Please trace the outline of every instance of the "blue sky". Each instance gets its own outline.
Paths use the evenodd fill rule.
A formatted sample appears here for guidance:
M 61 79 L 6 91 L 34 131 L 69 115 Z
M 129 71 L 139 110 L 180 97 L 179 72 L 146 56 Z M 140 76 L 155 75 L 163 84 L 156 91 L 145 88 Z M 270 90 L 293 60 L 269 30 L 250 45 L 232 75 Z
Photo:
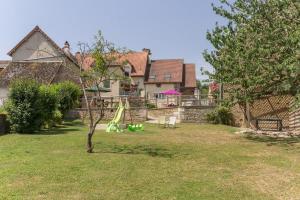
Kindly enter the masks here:
M 0 16 L 0 59 L 9 59 L 6 53 L 18 43 L 35 25 L 39 25 L 49 36 L 61 46 L 63 45 L 64 41 L 68 40 L 71 46 L 73 52 L 77 52 L 77 45 L 79 41 L 86 42 L 92 42 L 93 37 L 99 29 L 101 30 L 106 38 L 120 46 L 135 50 L 140 50 L 143 48 L 151 48 L 153 59 L 176 58 L 184 58 L 187 63 L 196 63 L 198 78 L 200 78 L 200 67 L 209 67 L 202 57 L 203 50 L 212 48 L 206 38 L 206 31 L 212 29 L 217 21 L 222 23 L 222 19 L 214 14 L 211 7 L 211 3 L 218 3 L 218 0 L 97 0 L 87 0 L 83 1 L 75 0 L 52 0 L 48 1 L 34 0 L 0 0 L 1 9 Z

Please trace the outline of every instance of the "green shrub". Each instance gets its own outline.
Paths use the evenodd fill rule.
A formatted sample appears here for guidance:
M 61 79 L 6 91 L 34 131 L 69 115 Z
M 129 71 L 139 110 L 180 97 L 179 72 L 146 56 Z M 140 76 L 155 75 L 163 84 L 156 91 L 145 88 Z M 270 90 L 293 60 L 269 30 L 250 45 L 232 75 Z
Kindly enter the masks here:
M 38 130 L 41 126 L 43 122 L 41 113 L 42 107 L 39 97 L 39 87 L 40 85 L 36 82 L 32 80 L 16 80 L 10 85 L 9 98 L 8 102 L 5 105 L 5 109 L 8 114 L 8 118 L 13 130 L 20 133 L 27 133 L 32 132 Z
M 207 121 L 211 123 L 218 124 L 220 124 L 231 125 L 233 121 L 233 117 L 231 112 L 230 109 L 230 108 L 223 106 L 218 106 L 215 110 L 210 113 L 209 112 L 206 116 Z
M 53 122 L 55 125 L 58 124 L 62 124 L 62 120 L 63 116 L 61 112 L 58 110 L 57 109 L 54 113 L 53 118 Z
M 0 106 L 0 114 L 6 114 L 7 113 L 4 106 Z
M 58 96 L 56 91 L 53 87 L 44 85 L 41 85 L 39 89 L 39 99 L 41 106 L 39 111 L 37 111 L 41 113 L 41 116 L 43 121 L 43 125 L 44 125 L 49 128 L 55 125 L 56 111 L 57 113 L 58 105 Z
M 56 92 L 57 93 L 58 101 L 58 108 L 60 112 L 64 115 L 65 113 L 71 109 L 72 109 L 79 105 L 81 95 L 81 91 L 79 87 L 75 83 L 68 81 L 64 81 L 66 82 L 59 83 L 52 86 Z
M 151 103 L 147 103 L 146 106 L 149 110 L 150 109 L 156 108 L 156 105 Z
M 9 98 L 8 102 L 5 105 L 5 110 L 7 111 L 9 120 L 12 125 L 12 129 L 17 132 L 22 133 L 31 133 L 38 130 L 43 127 L 50 128 L 56 124 L 62 124 L 63 113 L 73 108 L 78 105 L 79 99 L 81 92 L 78 86 L 73 83 L 69 82 L 65 82 L 49 86 L 45 85 L 39 85 L 36 81 L 23 79 L 25 80 L 16 80 L 10 85 Z

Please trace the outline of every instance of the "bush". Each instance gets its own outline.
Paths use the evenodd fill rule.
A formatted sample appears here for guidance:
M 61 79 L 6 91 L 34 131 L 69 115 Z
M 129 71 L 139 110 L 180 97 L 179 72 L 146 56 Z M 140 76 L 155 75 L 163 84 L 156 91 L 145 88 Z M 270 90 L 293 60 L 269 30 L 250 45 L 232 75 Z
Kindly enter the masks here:
M 57 109 L 54 113 L 52 121 L 54 125 L 58 124 L 62 124 L 62 120 L 63 116 L 61 112 L 58 110 Z
M 9 133 L 10 131 L 10 125 L 7 119 L 7 114 L 3 113 L 0 112 L 0 135 Z
M 39 96 L 39 85 L 37 82 L 30 80 L 17 80 L 12 83 L 10 87 L 9 96 L 9 101 L 5 105 L 5 109 L 8 114 L 8 118 L 13 130 L 20 133 L 25 133 L 32 132 L 39 129 L 43 122 L 41 113 L 42 107 Z
M 231 112 L 230 109 L 230 108 L 223 106 L 219 106 L 212 112 L 207 114 L 206 117 L 207 121 L 211 123 L 218 124 L 231 125 L 233 121 L 233 117 Z
M 43 119 L 43 124 L 44 126 L 49 128 L 55 125 L 57 119 L 58 105 L 58 96 L 55 89 L 54 88 L 50 86 L 42 85 L 39 89 L 39 99 L 41 106 L 39 112 L 41 113 L 42 121 Z
M 79 105 L 79 100 L 82 94 L 80 89 L 77 85 L 72 82 L 68 81 L 67 81 L 53 85 L 52 86 L 53 88 L 56 92 L 58 99 L 58 108 L 59 110 L 62 114 L 63 115 L 68 111 L 71 109 L 72 109 Z
M 6 114 L 7 113 L 4 106 L 0 106 L 0 114 Z
M 151 103 L 147 103 L 146 106 L 148 109 L 152 109 L 156 108 L 156 105 Z
M 73 83 L 69 82 L 65 82 L 49 86 L 45 85 L 39 85 L 36 81 L 23 79 L 25 80 L 17 80 L 13 82 L 10 86 L 9 99 L 5 106 L 5 110 L 7 111 L 9 120 L 12 125 L 12 129 L 17 132 L 22 133 L 31 133 L 38 130 L 43 126 L 49 128 L 57 124 L 61 124 L 62 122 L 63 113 L 73 108 L 78 105 L 79 99 L 81 92 L 78 86 Z

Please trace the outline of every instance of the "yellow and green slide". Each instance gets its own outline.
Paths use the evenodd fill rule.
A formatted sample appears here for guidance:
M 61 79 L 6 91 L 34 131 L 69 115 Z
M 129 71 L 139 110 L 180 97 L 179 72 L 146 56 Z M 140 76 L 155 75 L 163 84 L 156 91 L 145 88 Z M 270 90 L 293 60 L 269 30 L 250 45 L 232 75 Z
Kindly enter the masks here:
M 106 127 L 106 132 L 122 132 L 123 130 L 121 129 L 119 124 L 122 118 L 124 110 L 125 110 L 125 106 L 124 108 L 122 101 L 120 99 L 119 105 L 113 119 L 108 124 L 107 129 Z

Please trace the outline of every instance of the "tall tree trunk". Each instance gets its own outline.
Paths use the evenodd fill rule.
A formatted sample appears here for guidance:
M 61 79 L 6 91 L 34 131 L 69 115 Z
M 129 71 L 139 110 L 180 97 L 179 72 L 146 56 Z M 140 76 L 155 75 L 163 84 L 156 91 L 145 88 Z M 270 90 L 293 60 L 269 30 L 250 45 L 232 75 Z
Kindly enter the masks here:
M 248 101 L 247 100 L 245 104 L 246 116 L 246 126 L 248 129 L 251 125 L 251 117 L 250 110 L 250 106 Z
M 89 153 L 93 153 L 93 145 L 92 140 L 93 134 L 95 129 L 92 127 L 94 126 L 90 126 L 89 131 L 87 135 L 87 152 Z
M 92 153 L 93 151 L 92 137 L 94 132 L 94 120 L 92 112 L 89 101 L 88 100 L 87 94 L 85 90 L 85 85 L 80 76 L 80 83 L 82 87 L 84 97 L 87 109 L 89 116 L 90 125 L 89 127 L 89 131 L 87 135 L 87 151 L 88 153 Z

